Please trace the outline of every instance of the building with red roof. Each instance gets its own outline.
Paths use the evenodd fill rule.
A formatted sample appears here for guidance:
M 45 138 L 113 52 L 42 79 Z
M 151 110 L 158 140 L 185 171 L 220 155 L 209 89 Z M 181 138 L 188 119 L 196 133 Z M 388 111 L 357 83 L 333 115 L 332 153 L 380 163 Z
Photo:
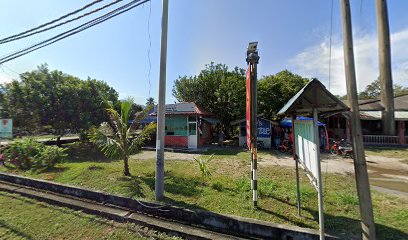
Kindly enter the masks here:
M 219 121 L 214 114 L 209 112 L 193 103 L 189 102 L 182 102 L 184 103 L 166 104 L 165 123 L 165 147 L 182 148 L 187 148 L 194 149 L 210 145 L 213 137 L 214 127 Z M 149 116 L 154 117 L 157 115 L 156 106 L 155 109 Z

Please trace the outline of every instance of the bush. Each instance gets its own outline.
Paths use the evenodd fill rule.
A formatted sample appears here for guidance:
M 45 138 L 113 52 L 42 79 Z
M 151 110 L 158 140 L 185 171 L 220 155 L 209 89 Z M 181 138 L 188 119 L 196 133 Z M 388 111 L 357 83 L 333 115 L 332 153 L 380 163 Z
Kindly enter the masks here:
M 68 155 L 64 152 L 67 150 L 58 147 L 52 146 L 46 146 L 43 144 L 37 142 L 30 138 L 29 139 L 17 140 L 10 144 L 4 152 L 4 162 L 9 163 L 13 165 L 18 169 L 22 170 L 37 169 L 51 168 L 58 162 L 62 161 Z
M 61 162 L 67 157 L 67 154 L 65 153 L 67 149 L 65 149 L 55 146 L 44 146 L 44 147 L 35 157 L 35 168 L 38 169 L 42 168 L 43 169 L 53 168 L 56 163 Z
M 209 162 L 213 159 L 214 155 L 214 153 L 207 158 L 201 157 L 197 158 L 193 157 L 194 159 L 197 163 L 198 164 L 201 175 L 202 180 L 205 181 L 205 180 L 210 178 L 211 177 L 211 173 L 209 169 Z

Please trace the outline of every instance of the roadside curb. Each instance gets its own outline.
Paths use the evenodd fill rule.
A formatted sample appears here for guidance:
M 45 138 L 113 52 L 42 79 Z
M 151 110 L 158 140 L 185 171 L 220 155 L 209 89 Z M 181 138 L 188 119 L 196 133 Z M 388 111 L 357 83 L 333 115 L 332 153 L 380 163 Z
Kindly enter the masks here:
M 42 180 L 38 180 L 6 173 L 0 172 L 0 181 L 26 186 L 35 189 L 28 193 L 33 194 L 37 189 L 45 191 L 49 194 L 53 193 L 61 195 L 66 198 L 68 196 L 73 199 L 87 202 L 91 201 L 102 206 L 112 206 L 118 209 L 124 209 L 135 214 L 140 213 L 154 217 L 159 220 L 174 221 L 178 223 L 195 227 L 203 228 L 210 231 L 247 238 L 275 239 L 290 240 L 314 240 L 320 238 L 316 230 L 278 224 L 252 219 L 234 216 L 224 215 L 201 210 L 192 210 L 169 205 L 163 205 L 158 203 L 141 201 L 114 195 L 107 194 L 103 192 L 90 190 L 82 188 Z M 119 214 L 108 212 L 108 218 L 117 218 L 118 221 L 122 221 L 124 217 Z M 97 214 L 102 216 L 106 212 L 100 213 L 95 211 L 91 214 Z M 326 239 L 338 239 L 332 236 L 326 235 Z M 133 215 L 128 215 L 126 220 L 131 221 Z M 18 191 L 18 189 L 10 190 L 11 191 Z

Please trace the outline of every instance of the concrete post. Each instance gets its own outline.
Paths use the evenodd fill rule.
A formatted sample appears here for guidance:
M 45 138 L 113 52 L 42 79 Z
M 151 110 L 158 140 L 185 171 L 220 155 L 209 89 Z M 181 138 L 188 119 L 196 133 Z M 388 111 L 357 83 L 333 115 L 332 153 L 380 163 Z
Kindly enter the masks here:
M 353 143 L 353 156 L 355 172 L 356 183 L 359 201 L 362 229 L 362 240 L 372 239 L 376 239 L 376 235 L 371 197 L 370 188 L 364 150 L 363 139 L 359 110 L 356 78 L 355 73 L 354 52 L 353 47 L 352 32 L 351 17 L 350 4 L 349 0 L 341 0 L 342 25 L 343 37 L 343 44 L 345 67 L 345 71 L 347 87 L 347 95 L 349 103 L 351 116 L 351 131 Z
M 166 71 L 167 49 L 167 41 L 168 19 L 168 0 L 163 0 L 162 21 L 161 47 L 160 60 L 159 92 L 158 104 L 157 113 L 157 128 L 156 151 L 156 163 L 155 186 L 155 200 L 162 200 L 164 196 L 164 152 L 165 120 L 165 113 L 166 109 L 165 104 L 166 80 Z
M 390 38 L 388 18 L 387 5 L 387 0 L 376 0 L 376 5 L 377 23 L 378 33 L 379 55 L 379 62 L 381 94 L 381 102 L 384 108 L 385 108 L 382 113 L 382 127 L 384 135 L 390 135 L 395 136 L 396 134 L 394 104 L 393 82 L 392 78 L 391 61 L 391 53 Z

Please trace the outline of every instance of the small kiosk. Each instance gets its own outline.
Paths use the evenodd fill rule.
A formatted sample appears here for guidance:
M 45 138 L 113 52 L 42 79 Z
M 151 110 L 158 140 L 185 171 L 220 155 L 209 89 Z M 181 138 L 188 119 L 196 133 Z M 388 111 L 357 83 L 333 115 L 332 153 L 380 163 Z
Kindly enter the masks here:
M 194 149 L 208 145 L 210 145 L 213 137 L 213 126 L 220 122 L 215 117 L 215 115 L 206 111 L 194 103 L 186 102 L 181 103 L 166 104 L 165 121 L 165 147 L 185 148 Z M 157 112 L 155 107 L 154 111 L 150 114 L 150 118 L 154 118 L 154 122 Z

